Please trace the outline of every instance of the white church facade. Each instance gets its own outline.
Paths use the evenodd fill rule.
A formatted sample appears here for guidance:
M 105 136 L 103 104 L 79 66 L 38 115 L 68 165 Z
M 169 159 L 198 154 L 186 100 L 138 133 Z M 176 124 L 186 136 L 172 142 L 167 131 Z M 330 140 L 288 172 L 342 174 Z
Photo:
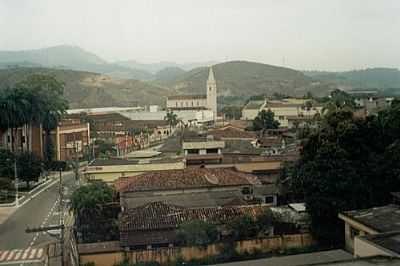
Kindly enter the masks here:
M 180 95 L 168 96 L 166 106 L 168 110 L 178 111 L 189 110 L 208 110 L 212 111 L 214 120 L 216 120 L 217 116 L 217 88 L 215 79 L 212 67 L 210 67 L 209 71 L 209 75 L 207 80 L 206 87 L 207 91 L 205 95 Z

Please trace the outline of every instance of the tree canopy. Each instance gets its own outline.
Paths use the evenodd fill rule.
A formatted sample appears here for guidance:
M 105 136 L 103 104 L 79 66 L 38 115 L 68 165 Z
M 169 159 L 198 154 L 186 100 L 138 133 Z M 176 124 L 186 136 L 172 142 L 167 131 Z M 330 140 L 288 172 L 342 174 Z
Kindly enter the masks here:
M 274 113 L 270 110 L 267 111 L 263 110 L 262 111 L 258 113 L 257 117 L 254 119 L 253 124 L 253 129 L 256 130 L 271 129 L 275 129 L 279 127 L 280 123 L 274 119 Z
M 291 192 L 303 197 L 312 218 L 312 228 L 317 237 L 325 243 L 340 242 L 343 235 L 341 225 L 337 216 L 339 212 L 349 210 L 366 208 L 386 204 L 391 201 L 390 191 L 400 187 L 400 102 L 395 100 L 390 107 L 374 116 L 370 116 L 365 119 L 355 118 L 350 110 L 345 108 L 339 108 L 332 112 L 328 112 L 322 120 L 319 128 L 311 132 L 303 148 L 300 159 L 294 168 L 292 173 L 292 178 L 289 184 Z
M 186 245 L 205 245 L 210 244 L 214 242 L 218 239 L 218 235 L 217 227 L 213 224 L 205 222 L 201 220 L 194 220 L 183 224 L 179 226 L 178 232 L 177 234 L 179 239 Z

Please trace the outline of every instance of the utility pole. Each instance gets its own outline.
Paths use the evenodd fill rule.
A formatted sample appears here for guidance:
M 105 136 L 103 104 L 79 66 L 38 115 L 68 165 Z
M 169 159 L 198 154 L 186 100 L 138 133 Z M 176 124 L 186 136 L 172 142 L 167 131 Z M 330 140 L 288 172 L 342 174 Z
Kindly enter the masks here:
M 16 192 L 15 197 L 16 207 L 19 207 L 19 203 L 18 190 L 18 186 L 19 186 L 18 182 L 17 165 L 17 158 L 14 158 L 14 172 L 15 184 L 15 188 Z
M 63 199 L 63 194 L 62 175 L 62 171 L 60 168 L 59 175 L 59 210 L 60 218 L 61 234 L 60 238 L 61 252 L 61 265 L 64 266 L 65 259 L 64 256 L 64 218 Z

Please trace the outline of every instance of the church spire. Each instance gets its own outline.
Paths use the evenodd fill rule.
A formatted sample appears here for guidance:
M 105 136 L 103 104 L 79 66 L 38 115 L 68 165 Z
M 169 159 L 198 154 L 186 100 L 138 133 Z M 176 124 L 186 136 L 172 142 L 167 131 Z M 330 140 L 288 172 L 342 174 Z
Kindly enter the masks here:
M 209 69 L 209 74 L 208 78 L 207 83 L 215 83 L 215 80 L 213 70 L 211 65 Z

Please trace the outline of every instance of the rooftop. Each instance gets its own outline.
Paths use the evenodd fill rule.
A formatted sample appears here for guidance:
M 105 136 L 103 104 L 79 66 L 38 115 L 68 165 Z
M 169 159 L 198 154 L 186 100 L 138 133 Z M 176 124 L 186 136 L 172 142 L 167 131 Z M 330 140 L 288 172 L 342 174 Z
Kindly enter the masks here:
M 207 187 L 227 186 L 248 185 L 257 185 L 261 183 L 256 176 L 235 171 L 231 168 L 215 168 L 211 169 L 207 168 L 187 168 L 180 170 L 171 170 L 148 172 L 140 175 L 129 177 L 120 178 L 116 183 L 116 189 L 121 192 L 135 192 L 144 191 L 167 190 Z
M 244 215 L 248 215 L 255 217 L 269 208 L 269 206 L 259 205 L 224 207 L 196 208 L 186 208 L 179 206 L 167 204 L 163 202 L 154 202 L 122 212 L 120 220 L 120 231 L 142 231 L 151 230 L 174 229 L 183 223 L 195 220 L 201 220 L 211 222 L 218 224 L 222 224 L 236 217 Z
M 254 109 L 258 110 L 264 105 L 265 101 L 263 100 L 252 100 L 254 101 L 250 101 L 245 105 L 244 109 L 248 110 L 250 109 Z
M 400 231 L 400 206 L 392 204 L 384 206 L 371 208 L 369 209 L 356 210 L 344 212 L 341 214 L 344 216 L 354 220 L 364 225 L 377 231 L 382 233 L 396 231 Z
M 398 232 L 382 233 L 383 234 L 370 235 L 362 236 L 361 238 L 373 243 L 374 244 L 381 247 L 394 253 L 398 256 L 400 256 L 400 231 L 396 231 Z
M 136 160 L 116 159 L 107 159 L 101 160 L 103 159 L 97 159 L 90 164 L 89 167 L 94 166 L 113 166 L 132 165 L 148 163 L 168 163 L 181 161 L 181 159 L 163 158 L 155 158 L 153 159 Z
M 231 139 L 229 140 L 225 140 L 225 147 L 222 151 L 223 154 L 240 154 L 255 155 L 259 155 L 265 150 L 263 149 L 254 147 L 250 140 L 243 140 L 237 139 L 233 140 Z
M 253 139 L 257 138 L 255 132 L 247 131 L 231 126 L 227 126 L 222 128 L 211 130 L 207 134 L 212 135 L 217 139 Z

